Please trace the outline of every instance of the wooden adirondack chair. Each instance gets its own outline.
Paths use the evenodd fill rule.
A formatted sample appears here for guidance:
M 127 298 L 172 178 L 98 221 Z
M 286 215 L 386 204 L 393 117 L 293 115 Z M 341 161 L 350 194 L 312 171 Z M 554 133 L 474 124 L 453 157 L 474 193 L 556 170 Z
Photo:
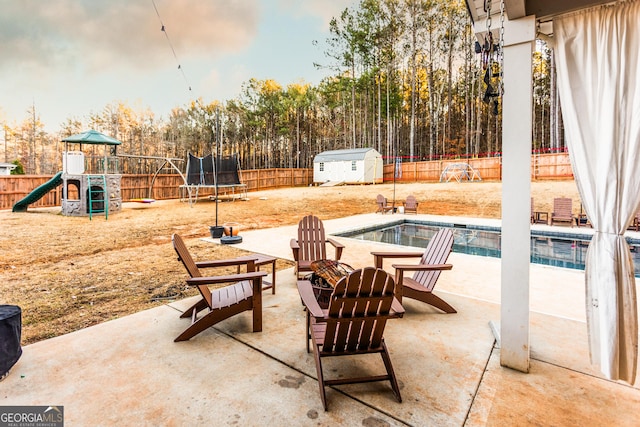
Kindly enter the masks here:
M 330 299 L 328 310 L 321 309 L 314 295 L 311 282 L 304 280 L 298 281 L 298 291 L 307 310 L 307 352 L 309 352 L 309 337 L 311 338 L 321 397 L 325 410 L 328 410 L 325 386 L 381 381 L 389 381 L 398 402 L 402 402 L 399 388 L 388 351 L 384 341 L 383 335 L 387 319 L 403 317 L 404 309 L 394 297 L 394 279 L 383 270 L 369 267 L 351 272 L 336 284 Z M 328 357 L 362 355 L 360 354 L 380 353 L 386 369 L 386 375 L 366 376 L 352 378 L 324 379 L 322 359 Z
M 253 332 L 260 332 L 262 328 L 262 277 L 268 273 L 255 270 L 255 260 L 246 258 L 231 260 L 221 260 L 194 262 L 182 238 L 175 233 L 172 237 L 173 245 L 179 259 L 183 264 L 191 278 L 186 281 L 189 285 L 197 286 L 202 298 L 179 317 L 184 318 L 191 317 L 191 325 L 174 340 L 175 342 L 187 340 L 217 323 L 244 311 L 253 311 Z M 247 273 L 218 276 L 203 277 L 199 268 L 207 268 L 246 265 Z M 214 290 L 209 290 L 209 285 L 219 284 L 234 283 Z M 198 313 L 205 309 L 209 311 L 198 319 Z
M 570 226 L 574 226 L 575 218 L 572 212 L 572 198 L 554 198 L 554 208 L 552 214 L 551 213 L 550 225 L 553 225 L 557 222 L 564 223 L 568 222 Z
M 421 257 L 420 262 L 415 265 L 393 264 L 396 274 L 395 278 L 396 284 L 396 297 L 401 303 L 403 297 L 415 299 L 429 304 L 447 313 L 453 313 L 457 312 L 452 306 L 433 293 L 434 288 L 442 270 L 452 270 L 452 264 L 445 264 L 453 246 L 453 234 L 451 230 L 443 228 L 433 236 L 424 252 L 373 252 L 375 268 L 382 268 L 384 258 L 404 258 Z M 412 277 L 405 277 L 405 271 L 416 271 Z
M 389 205 L 387 200 L 383 195 L 379 194 L 378 193 L 376 200 L 377 205 L 377 209 L 376 213 L 380 212 L 380 213 L 384 214 L 390 211 L 393 213 L 394 209 L 394 208 L 393 204 Z
M 323 223 L 317 216 L 309 215 L 302 218 L 298 226 L 298 235 L 297 239 L 291 239 L 290 246 L 292 250 L 295 263 L 294 273 L 298 277 L 303 273 L 312 272 L 311 265 L 312 261 L 327 259 L 326 243 L 331 244 L 335 249 L 335 261 L 340 260 L 344 245 L 330 238 L 326 238 Z
M 418 203 L 414 195 L 409 195 L 403 203 L 404 205 L 404 214 L 411 213 L 417 214 Z

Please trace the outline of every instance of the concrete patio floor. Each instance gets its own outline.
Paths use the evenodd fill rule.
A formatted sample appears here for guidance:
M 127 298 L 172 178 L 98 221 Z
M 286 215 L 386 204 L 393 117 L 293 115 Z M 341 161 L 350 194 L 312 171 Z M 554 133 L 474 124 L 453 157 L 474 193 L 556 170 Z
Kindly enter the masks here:
M 67 425 L 359 425 L 370 426 L 403 425 L 426 426 L 561 425 L 639 425 L 640 387 L 606 380 L 590 365 L 584 307 L 584 284 L 582 271 L 531 265 L 531 370 L 526 374 L 499 366 L 499 349 L 488 322 L 500 322 L 500 260 L 454 253 L 449 258 L 455 269 L 443 273 L 434 291 L 458 310 L 458 314 L 444 314 L 422 303 L 405 299 L 406 316 L 389 322 L 385 334 L 404 402 L 397 403 L 387 382 L 328 388 L 329 412 L 322 409 L 313 357 L 305 351 L 305 320 L 292 269 L 277 272 L 277 294 L 265 291 L 263 298 L 263 332 L 251 333 L 251 313 L 244 313 L 210 328 L 187 342 L 173 343 L 173 339 L 188 326 L 188 320 L 177 318 L 193 299 L 183 300 L 24 347 L 21 358 L 0 386 L 0 405 L 63 405 Z M 256 252 L 290 259 L 289 239 L 296 234 L 296 226 L 241 232 L 244 242 L 236 246 Z M 372 264 L 371 250 L 392 250 L 393 246 L 337 237 L 346 246 L 342 260 L 357 268 Z M 397 219 L 403 215 L 367 215 L 324 221 L 329 234 Z M 383 371 L 379 356 L 369 358 L 328 360 L 324 367 L 328 375 L 339 375 L 344 370 Z M 435 219 L 427 215 L 417 215 L 422 219 Z M 215 244 L 210 254 L 215 258 Z

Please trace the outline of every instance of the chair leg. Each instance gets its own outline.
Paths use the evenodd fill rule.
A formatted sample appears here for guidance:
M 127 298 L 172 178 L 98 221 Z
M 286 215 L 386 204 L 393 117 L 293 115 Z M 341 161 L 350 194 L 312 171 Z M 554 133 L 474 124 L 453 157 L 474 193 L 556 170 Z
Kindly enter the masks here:
M 191 317 L 194 311 L 197 313 L 204 309 L 208 307 L 207 302 L 203 299 L 201 299 L 193 305 L 188 309 L 183 312 L 180 317 L 180 318 L 184 318 Z
M 313 343 L 314 347 L 314 356 L 318 378 L 318 382 L 320 393 L 321 398 L 325 411 L 328 411 L 328 404 L 327 406 L 325 387 L 323 374 L 320 355 L 319 354 L 320 349 L 318 347 L 315 343 Z
M 392 389 L 399 403 L 401 403 L 402 399 L 400 393 L 399 387 L 392 365 L 389 353 L 385 343 L 384 344 L 384 340 L 382 343 L 383 351 L 380 353 L 384 363 L 386 369 L 388 374 Z
M 424 300 L 429 304 L 447 313 L 457 313 L 457 311 L 450 305 L 439 297 L 432 293 L 427 293 Z
M 310 341 L 311 337 L 310 320 L 310 315 L 309 310 L 305 308 L 306 314 L 306 347 L 307 353 L 310 353 Z

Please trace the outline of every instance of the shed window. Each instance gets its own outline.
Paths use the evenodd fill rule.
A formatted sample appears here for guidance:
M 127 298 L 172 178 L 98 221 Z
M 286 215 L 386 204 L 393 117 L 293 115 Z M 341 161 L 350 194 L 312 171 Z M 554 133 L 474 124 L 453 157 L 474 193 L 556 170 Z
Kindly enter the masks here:
M 324 164 L 325 163 L 321 162 L 319 164 L 319 171 L 322 172 L 324 171 Z
M 356 161 L 352 161 L 351 167 L 352 171 L 356 171 L 357 170 L 357 166 Z

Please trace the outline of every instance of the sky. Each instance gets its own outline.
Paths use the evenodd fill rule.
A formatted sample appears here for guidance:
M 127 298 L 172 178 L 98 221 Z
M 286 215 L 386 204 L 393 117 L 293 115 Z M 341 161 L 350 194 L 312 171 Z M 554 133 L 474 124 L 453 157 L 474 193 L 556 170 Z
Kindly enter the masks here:
M 172 108 L 186 106 L 193 99 L 202 98 L 204 102 L 223 101 L 238 97 L 242 84 L 250 79 L 274 79 L 283 86 L 299 82 L 318 84 L 330 71 L 316 69 L 313 64 L 327 62 L 324 54 L 330 19 L 358 3 L 353 0 L 0 0 L 0 125 L 15 126 L 28 118 L 28 111 L 33 105 L 47 132 L 57 132 L 67 119 L 85 120 L 92 113 L 99 113 L 109 104 L 124 102 L 136 111 L 151 110 L 157 118 L 167 118 Z

